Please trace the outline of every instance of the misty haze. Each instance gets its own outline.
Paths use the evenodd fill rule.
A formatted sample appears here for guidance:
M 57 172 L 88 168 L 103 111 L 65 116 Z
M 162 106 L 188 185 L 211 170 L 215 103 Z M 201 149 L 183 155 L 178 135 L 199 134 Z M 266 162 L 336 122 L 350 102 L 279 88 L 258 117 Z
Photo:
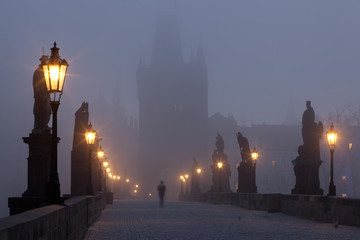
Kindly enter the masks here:
M 360 198 L 360 192 L 360 97 L 358 93 L 360 73 L 360 2 L 327 0 L 313 1 L 262 0 L 258 1 L 175 0 L 65 1 L 56 4 L 40 0 L 14 2 L 6 1 L 0 2 L 0 17 L 1 79 L 0 98 L 2 143 L 0 147 L 2 155 L 0 213 L 1 217 L 9 216 L 8 197 L 21 197 L 28 188 L 28 163 L 30 145 L 26 140 L 35 130 L 33 77 L 43 55 L 49 56 L 55 40 L 61 56 L 69 64 L 57 117 L 58 155 L 57 160 L 61 194 L 72 196 L 88 195 L 86 176 L 100 178 L 94 190 L 105 191 L 104 183 L 114 194 L 114 199 L 158 200 L 158 186 L 161 180 L 166 186 L 165 203 L 176 209 L 180 197 L 192 193 L 223 192 L 241 192 L 240 166 L 244 157 L 243 146 L 257 150 L 258 156 L 253 168 L 255 189 L 252 193 L 306 194 L 295 190 L 300 182 L 294 165 L 306 155 L 306 114 L 310 104 L 315 114 L 312 123 L 317 126 L 318 164 L 314 180 L 318 191 L 305 193 L 311 195 L 328 195 L 331 152 L 326 134 L 332 123 L 339 135 L 333 155 L 336 196 L 344 198 Z M 111 177 L 106 172 L 107 180 L 91 172 L 80 163 L 89 153 L 83 136 L 90 123 L 98 136 L 95 146 L 104 150 L 104 155 L 111 168 Z M 184 175 L 194 175 L 198 170 L 199 176 L 191 183 Z M 221 156 L 223 167 L 214 160 Z M 107 171 L 100 162 L 99 172 Z M 52 116 L 48 124 L 52 127 Z M 130 201 L 128 208 L 134 207 Z

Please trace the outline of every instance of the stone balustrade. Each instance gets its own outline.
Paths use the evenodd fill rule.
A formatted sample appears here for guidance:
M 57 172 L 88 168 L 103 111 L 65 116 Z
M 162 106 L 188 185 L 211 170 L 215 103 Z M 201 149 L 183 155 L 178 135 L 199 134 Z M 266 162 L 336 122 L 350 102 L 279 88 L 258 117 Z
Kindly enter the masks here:
M 213 192 L 206 192 L 208 193 L 190 194 L 183 194 L 178 197 L 182 201 L 191 201 L 206 202 L 216 204 L 230 204 L 253 210 L 261 210 L 271 212 L 280 212 L 298 217 L 331 223 L 337 221 L 341 224 L 345 225 L 360 226 L 360 199 L 333 197 L 314 195 L 295 195 L 273 194 L 247 193 L 243 193 L 223 192 L 219 193 Z
M 0 240 L 10 239 L 13 240 L 49 239 L 82 239 L 88 228 L 92 223 L 94 223 L 101 213 L 109 199 L 109 195 L 102 193 L 91 196 L 84 196 L 71 198 L 65 201 L 63 205 L 50 205 L 28 211 L 0 219 Z

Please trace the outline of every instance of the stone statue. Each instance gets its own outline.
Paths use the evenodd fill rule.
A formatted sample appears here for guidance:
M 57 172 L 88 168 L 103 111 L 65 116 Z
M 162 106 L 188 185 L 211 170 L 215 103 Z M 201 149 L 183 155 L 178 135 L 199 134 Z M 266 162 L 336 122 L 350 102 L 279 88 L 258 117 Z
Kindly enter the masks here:
M 215 146 L 216 146 L 216 150 L 213 151 L 219 153 L 224 153 L 224 141 L 221 135 L 218 133 L 216 137 L 216 141 Z
M 91 161 L 89 161 L 89 149 L 86 143 L 84 135 L 88 128 L 89 124 L 89 104 L 86 102 L 82 102 L 81 106 L 75 113 L 75 123 L 74 130 L 73 145 L 71 153 L 71 194 L 75 196 L 88 195 L 90 190 L 88 179 L 91 179 L 91 174 L 89 170 L 91 167 Z M 83 180 L 86 179 L 86 181 Z
M 292 191 L 292 194 L 312 194 L 321 195 L 323 194 L 323 190 L 319 188 L 320 183 L 319 178 L 319 168 L 322 163 L 320 156 L 320 140 L 323 134 L 323 125 L 321 121 L 318 123 L 315 122 L 315 113 L 311 105 L 311 101 L 306 101 L 306 109 L 303 114 L 302 121 L 302 129 L 303 145 L 298 146 L 298 155 L 296 159 L 292 161 L 294 167 L 294 171 L 296 178 L 296 183 L 295 187 Z
M 40 133 L 45 131 L 49 131 L 48 123 L 51 115 L 50 98 L 46 85 L 42 65 L 43 64 L 47 63 L 48 57 L 44 55 L 40 58 L 41 63 L 35 71 L 33 77 L 34 103 L 33 111 L 34 117 L 34 124 L 33 133 Z
M 249 143 L 246 137 L 245 137 L 239 132 L 237 132 L 237 139 L 239 146 L 240 151 L 242 159 L 242 162 L 246 162 L 251 161 L 251 155 L 250 150 Z
M 213 172 L 212 181 L 211 191 L 214 192 L 230 192 L 230 186 L 229 179 L 231 175 L 230 167 L 227 160 L 227 156 L 224 152 L 224 141 L 221 135 L 218 133 L 216 137 L 216 142 L 215 144 L 216 148 L 213 153 L 212 158 L 213 162 L 211 166 L 212 172 Z M 222 163 L 222 167 L 220 169 L 218 166 L 219 161 L 220 162 Z
M 246 137 L 245 137 L 239 132 L 237 132 L 237 139 L 239 146 L 241 157 L 242 159 L 237 169 L 238 171 L 238 187 L 237 192 L 246 193 L 256 193 L 257 189 L 255 181 L 255 165 L 252 161 L 252 160 L 249 143 Z

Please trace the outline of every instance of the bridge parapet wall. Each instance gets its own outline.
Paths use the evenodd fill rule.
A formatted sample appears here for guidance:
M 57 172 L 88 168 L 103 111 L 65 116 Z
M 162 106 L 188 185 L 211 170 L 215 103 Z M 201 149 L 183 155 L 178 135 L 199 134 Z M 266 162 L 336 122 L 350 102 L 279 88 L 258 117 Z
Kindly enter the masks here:
M 259 210 L 271 212 L 280 212 L 298 217 L 315 220 L 323 222 L 333 222 L 337 221 L 341 224 L 346 225 L 360 226 L 360 199 L 333 197 L 314 195 L 295 195 L 273 194 L 249 193 L 221 193 L 207 192 L 209 193 L 191 194 L 184 194 L 179 196 L 180 201 L 191 201 L 206 202 L 216 204 L 230 204 L 253 210 Z
M 106 197 L 103 193 L 92 196 L 86 196 L 71 198 L 65 201 L 64 205 L 51 205 L 31 210 L 25 212 L 0 219 L 0 240 L 4 240 L 8 239 L 15 240 L 48 239 L 82 239 L 88 228 L 91 224 L 95 222 L 105 207 L 106 203 Z

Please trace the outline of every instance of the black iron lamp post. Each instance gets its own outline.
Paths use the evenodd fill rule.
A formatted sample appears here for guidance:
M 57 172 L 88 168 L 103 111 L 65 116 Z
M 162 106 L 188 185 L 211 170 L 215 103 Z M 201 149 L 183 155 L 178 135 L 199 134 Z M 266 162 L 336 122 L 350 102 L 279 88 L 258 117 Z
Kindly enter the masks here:
M 95 142 L 96 136 L 96 131 L 93 130 L 91 122 L 88 130 L 85 134 L 86 143 L 88 144 L 89 150 L 89 170 L 88 189 L 87 193 L 89 194 L 93 194 L 94 192 L 93 186 L 92 183 L 92 170 L 91 172 L 92 164 L 92 149 Z
M 103 163 L 104 171 L 104 189 L 103 189 L 105 193 L 107 191 L 106 188 L 107 172 L 110 172 L 110 168 L 108 167 L 109 165 L 109 163 L 106 159 Z
M 56 204 L 62 203 L 61 202 L 60 184 L 57 167 L 57 146 L 58 142 L 57 131 L 57 113 L 63 91 L 64 82 L 68 66 L 68 64 L 65 59 L 61 59 L 59 55 L 59 48 L 56 47 L 56 42 L 54 42 L 54 46 L 51 50 L 51 55 L 47 62 L 42 65 L 47 89 L 50 95 L 50 104 L 52 111 L 52 132 L 51 155 L 50 174 L 50 178 L 46 185 L 46 199 L 47 203 Z
M 100 145 L 100 147 L 97 153 L 98 158 L 99 162 L 99 167 L 98 171 L 99 179 L 98 187 L 99 189 L 97 190 L 101 191 L 102 189 L 102 165 L 104 157 L 104 151 L 102 147 Z
M 180 178 L 180 191 L 181 189 L 180 194 L 182 195 L 184 193 L 183 188 L 183 184 L 185 181 L 185 179 L 183 175 L 181 175 Z
M 339 132 L 335 131 L 333 123 L 332 123 L 328 132 L 327 130 L 327 138 L 329 146 L 331 157 L 330 175 L 330 179 L 329 190 L 328 196 L 336 196 L 336 186 L 334 185 L 333 174 L 333 155 L 335 150 L 338 133 Z
M 221 183 L 221 170 L 223 166 L 223 163 L 222 162 L 218 162 L 217 164 L 218 170 L 218 177 L 219 183 L 218 181 L 219 187 L 219 192 L 222 192 Z
M 258 159 L 259 155 L 259 154 L 256 149 L 256 147 L 254 147 L 253 152 L 252 150 L 251 156 L 253 164 L 253 187 L 252 192 L 256 193 L 257 192 L 256 179 L 256 163 Z

